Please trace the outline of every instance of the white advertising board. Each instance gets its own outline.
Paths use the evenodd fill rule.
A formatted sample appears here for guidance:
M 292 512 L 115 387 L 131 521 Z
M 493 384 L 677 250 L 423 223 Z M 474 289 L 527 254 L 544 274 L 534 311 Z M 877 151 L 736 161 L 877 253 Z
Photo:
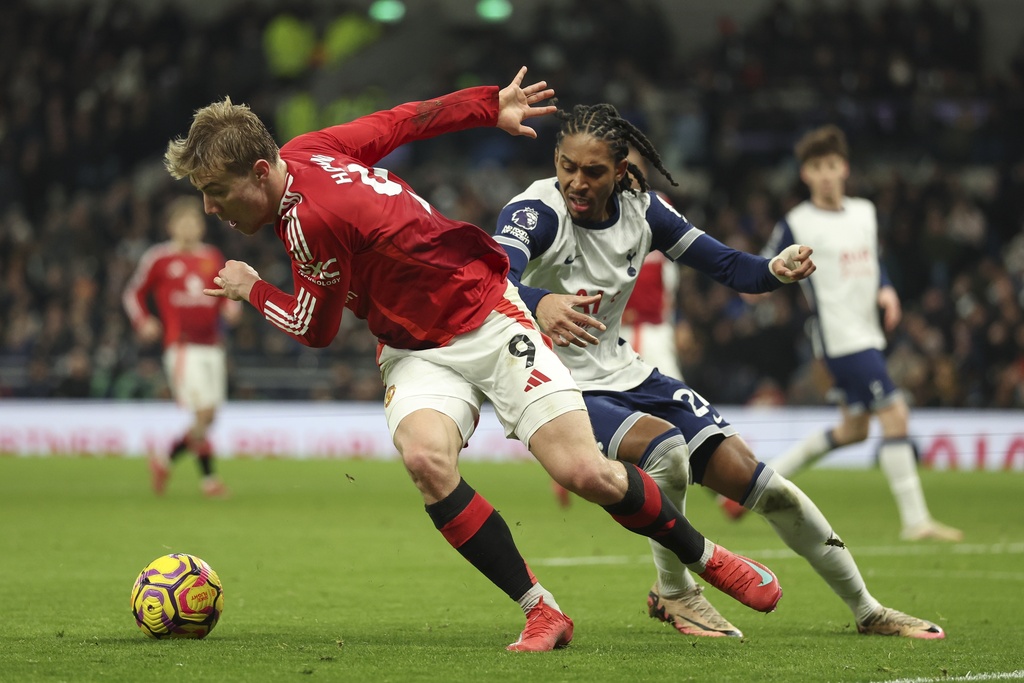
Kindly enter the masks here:
M 0 401 L 0 454 L 27 457 L 50 456 L 102 456 L 139 457 L 168 448 L 187 428 L 190 416 L 171 403 L 16 401 Z M 233 402 L 222 408 L 210 437 L 217 455 L 226 458 L 397 458 L 379 403 Z M 910 428 L 924 466 L 939 469 L 1024 471 L 1024 411 L 922 410 L 913 410 Z M 736 427 L 760 459 L 769 461 L 805 435 L 832 426 L 838 413 L 832 408 L 753 408 L 722 406 L 719 411 Z M 461 457 L 472 460 L 507 460 L 531 457 L 519 441 L 507 439 L 492 411 L 485 407 L 477 430 Z M 872 466 L 880 438 L 876 427 L 867 442 L 835 451 L 818 466 L 855 468 Z

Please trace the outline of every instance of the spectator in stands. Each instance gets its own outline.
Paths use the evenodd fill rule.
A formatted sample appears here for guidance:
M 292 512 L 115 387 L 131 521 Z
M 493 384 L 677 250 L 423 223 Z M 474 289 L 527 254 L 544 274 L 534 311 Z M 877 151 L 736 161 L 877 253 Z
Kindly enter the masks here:
M 940 248 L 949 241 L 950 183 L 963 175 L 962 191 L 972 205 L 954 230 L 976 230 L 979 211 L 985 222 L 985 254 L 997 262 L 1012 257 L 1011 244 L 1024 226 L 1024 127 L 1019 125 L 1024 88 L 1024 39 L 1006 60 L 995 63 L 984 29 L 1007 16 L 992 3 L 958 0 L 947 3 L 771 3 L 749 23 L 728 22 L 718 44 L 671 45 L 667 38 L 633 50 L 593 51 L 612 25 L 619 35 L 648 31 L 656 11 L 650 3 L 603 3 L 587 22 L 570 25 L 571 34 L 529 32 L 526 40 L 496 29 L 461 34 L 467 54 L 481 55 L 473 73 L 447 63 L 431 83 L 409 78 L 408 89 L 454 89 L 458 79 L 476 79 L 528 48 L 566 69 L 560 78 L 579 101 L 601 101 L 622 90 L 623 73 L 658 74 L 620 95 L 659 131 L 671 136 L 665 157 L 677 159 L 691 185 L 717 179 L 702 189 L 671 192 L 675 205 L 721 240 L 717 222 L 728 206 L 744 207 L 748 194 L 768 192 L 784 212 L 792 189 L 768 183 L 787 174 L 794 133 L 832 115 L 847 128 L 863 159 L 878 159 L 852 178 L 859 194 L 876 200 L 887 266 L 909 312 L 923 305 L 924 290 L 936 284 L 951 297 L 960 269 L 968 280 L 976 313 L 927 321 L 947 339 L 959 373 L 963 407 L 1024 406 L 1019 392 L 994 391 L 1007 361 L 984 359 L 982 323 L 1001 314 L 981 293 L 980 262 L 956 261 Z M 225 4 L 197 22 L 183 5 L 162 2 L 160 10 L 141 12 L 126 3 L 40 3 L 12 0 L 0 4 L 0 307 L 0 395 L 18 394 L 26 384 L 26 359 L 39 356 L 55 368 L 73 338 L 95 358 L 109 312 L 120 312 L 119 295 L 143 245 L 160 239 L 159 210 L 169 189 L 152 169 L 179 120 L 225 91 L 251 102 L 258 111 L 273 112 L 279 103 L 259 37 L 281 7 Z M 465 170 L 475 158 L 465 144 L 441 143 L 443 147 L 410 147 L 404 159 L 388 159 L 435 204 L 457 208 L 451 215 L 490 225 L 523 174 L 548 162 L 546 156 L 523 149 L 483 172 Z M 769 366 L 758 357 L 716 356 L 704 321 L 714 319 L 723 335 L 752 349 L 778 330 L 751 328 L 730 297 L 715 296 L 707 303 L 685 302 L 693 323 L 689 377 L 699 386 L 722 386 L 721 402 L 745 402 Z M 300 355 L 297 343 L 274 349 L 271 335 L 260 332 L 247 352 L 236 357 L 253 398 L 301 398 L 299 390 L 275 384 L 273 370 L 295 369 Z M 76 237 L 101 262 L 88 272 L 103 292 L 72 313 L 67 295 L 74 274 L 64 269 L 65 250 Z M 240 254 L 275 283 L 282 274 L 267 268 L 276 247 L 270 238 L 212 237 L 222 250 Z M 99 396 L 112 397 L 120 375 L 133 374 L 137 341 L 126 334 L 109 370 L 112 380 L 95 386 Z M 799 390 L 811 359 L 803 344 L 794 351 L 801 366 L 782 384 L 790 400 L 812 400 Z M 330 363 L 348 361 L 356 333 L 322 351 Z M 323 69 L 296 75 L 295 89 L 322 93 Z M 544 1 L 534 15 L 546 31 L 544 12 L 569 26 L 573 15 Z M 354 73 L 375 73 L 354 54 L 346 72 L 333 74 L 348 86 Z M 921 226 L 942 227 L 934 256 Z M 934 163 L 938 182 L 919 180 L 916 170 Z M 39 331 L 50 305 L 62 310 L 53 314 L 47 334 Z M 686 286 L 713 293 L 717 285 L 699 280 Z M 570 74 L 563 50 L 569 44 L 575 57 Z M 725 153 L 708 154 L 709 141 L 717 141 Z M 1023 277 L 1019 271 L 1010 274 L 1019 294 Z M 832 49 L 820 50 L 820 36 L 830 36 Z M 216 58 L 198 48 L 216 43 Z M 794 326 L 806 312 L 794 307 Z M 892 345 L 905 343 L 897 329 Z M 83 321 L 91 340 L 81 337 Z

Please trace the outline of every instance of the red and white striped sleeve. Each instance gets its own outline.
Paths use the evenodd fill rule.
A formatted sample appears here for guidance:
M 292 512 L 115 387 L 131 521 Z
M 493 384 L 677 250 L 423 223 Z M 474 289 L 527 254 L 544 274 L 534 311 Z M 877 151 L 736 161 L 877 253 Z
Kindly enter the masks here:
M 122 295 L 122 302 L 126 312 L 133 326 L 137 328 L 152 315 L 148 307 L 147 299 L 155 284 L 156 265 L 167 249 L 163 244 L 157 244 L 147 249 L 143 254 L 135 270 L 129 279 Z

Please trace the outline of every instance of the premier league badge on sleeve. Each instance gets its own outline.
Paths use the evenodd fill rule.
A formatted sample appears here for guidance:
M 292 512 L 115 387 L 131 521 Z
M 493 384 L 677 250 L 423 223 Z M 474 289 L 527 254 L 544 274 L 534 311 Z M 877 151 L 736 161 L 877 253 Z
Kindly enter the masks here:
M 538 214 L 537 210 L 531 207 L 527 207 L 515 211 L 512 216 L 512 223 L 516 226 L 526 230 L 532 230 L 537 226 L 538 220 Z

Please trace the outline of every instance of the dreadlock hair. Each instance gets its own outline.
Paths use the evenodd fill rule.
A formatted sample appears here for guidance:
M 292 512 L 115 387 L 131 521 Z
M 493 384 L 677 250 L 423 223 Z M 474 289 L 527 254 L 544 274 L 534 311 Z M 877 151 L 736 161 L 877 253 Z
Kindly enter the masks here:
M 621 117 L 615 107 L 610 104 L 605 103 L 593 105 L 575 105 L 569 113 L 559 108 L 554 115 L 563 121 L 556 137 L 556 147 L 561 144 L 564 137 L 579 134 L 588 134 L 607 143 L 611 151 L 616 164 L 627 157 L 630 144 L 661 173 L 674 187 L 679 185 L 663 165 L 660 155 L 643 132 L 634 125 Z M 620 192 L 632 189 L 631 176 L 637 179 L 642 193 L 648 191 L 649 187 L 646 177 L 638 166 L 630 162 L 627 166 L 628 171 L 617 184 L 616 191 Z

